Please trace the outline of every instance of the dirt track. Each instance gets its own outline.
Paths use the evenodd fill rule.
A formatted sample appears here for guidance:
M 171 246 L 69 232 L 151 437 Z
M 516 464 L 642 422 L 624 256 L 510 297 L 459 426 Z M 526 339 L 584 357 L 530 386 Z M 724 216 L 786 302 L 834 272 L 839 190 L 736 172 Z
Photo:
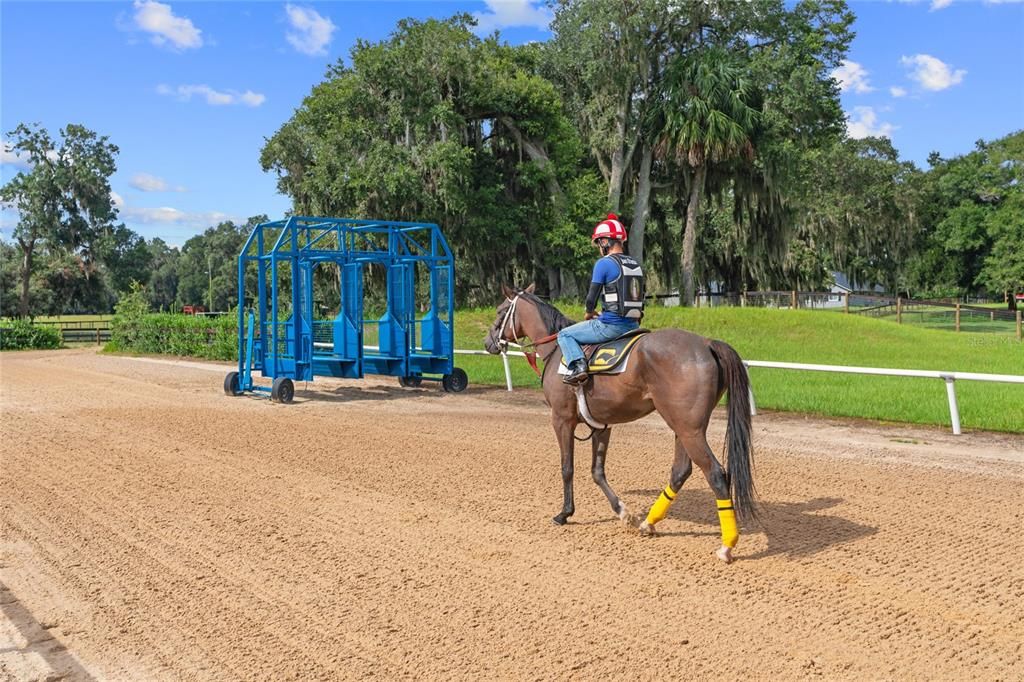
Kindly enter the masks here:
M 539 394 L 473 388 L 458 396 L 382 383 L 317 381 L 290 406 L 221 394 L 222 372 L 76 352 L 2 354 L 0 361 L 0 677 L 37 680 L 58 673 L 73 679 L 248 679 L 388 677 L 777 679 L 781 678 L 1022 679 L 1024 584 L 1021 541 L 1024 438 L 978 434 L 955 438 L 940 430 L 843 424 L 770 415 L 755 419 L 755 474 L 766 517 L 763 528 L 747 529 L 730 567 L 713 559 L 719 536 L 712 495 L 699 473 L 689 480 L 657 537 L 643 538 L 622 527 L 589 477 L 589 446 L 577 451 L 577 515 L 566 528 L 549 523 L 560 505 L 561 485 L 553 435 Z M 608 464 L 609 480 L 634 512 L 644 512 L 666 481 L 672 452 L 671 432 L 656 417 L 614 430 Z M 710 442 L 721 444 L 724 415 L 715 415 Z

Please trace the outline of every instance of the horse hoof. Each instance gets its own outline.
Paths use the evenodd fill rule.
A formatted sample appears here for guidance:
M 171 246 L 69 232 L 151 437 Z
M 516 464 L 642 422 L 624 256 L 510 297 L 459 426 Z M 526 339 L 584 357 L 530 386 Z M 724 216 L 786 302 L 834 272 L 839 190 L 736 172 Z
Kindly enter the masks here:
M 552 522 L 556 525 L 562 526 L 567 523 L 568 516 L 564 514 L 558 514 L 552 518 Z
M 625 505 L 623 505 L 618 512 L 618 517 L 627 527 L 634 528 L 638 526 L 637 518 L 626 509 Z
M 717 550 L 715 554 L 717 558 L 727 564 L 731 563 L 733 561 L 732 554 L 732 549 L 726 546 L 722 546 Z
M 646 536 L 651 536 L 655 535 L 655 530 L 653 525 L 651 525 L 645 520 L 639 525 L 637 529 L 641 535 Z

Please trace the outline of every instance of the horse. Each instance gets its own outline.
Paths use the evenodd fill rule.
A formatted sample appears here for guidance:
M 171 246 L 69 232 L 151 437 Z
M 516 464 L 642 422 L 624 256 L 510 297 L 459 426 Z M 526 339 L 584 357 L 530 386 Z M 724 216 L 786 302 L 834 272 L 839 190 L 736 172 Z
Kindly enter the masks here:
M 737 516 L 741 522 L 754 519 L 757 514 L 751 466 L 751 423 L 748 374 L 741 358 L 729 344 L 677 329 L 661 329 L 642 336 L 635 344 L 624 372 L 616 375 L 595 374 L 581 387 L 592 419 L 606 427 L 592 430 L 592 478 L 607 498 L 614 513 L 628 526 L 650 536 L 656 524 L 666 516 L 672 503 L 696 462 L 715 495 L 723 545 L 714 554 L 725 563 L 731 563 L 738 538 Z M 527 356 L 540 376 L 546 404 L 550 407 L 552 424 L 560 448 L 563 489 L 563 508 L 551 521 L 563 526 L 575 512 L 573 492 L 575 428 L 583 420 L 574 388 L 563 383 L 557 371 L 549 369 L 562 361 L 556 332 L 574 323 L 556 308 L 534 295 L 535 286 L 514 290 L 502 284 L 504 299 L 497 307 L 496 318 L 483 343 L 489 353 L 498 354 L 511 343 L 527 339 L 545 364 L 541 373 L 528 352 Z M 606 480 L 604 468 L 612 426 L 637 420 L 656 410 L 675 434 L 675 453 L 667 485 L 651 507 L 643 523 L 639 523 Z M 728 469 L 723 469 L 707 442 L 706 433 L 712 411 L 728 391 L 726 443 Z

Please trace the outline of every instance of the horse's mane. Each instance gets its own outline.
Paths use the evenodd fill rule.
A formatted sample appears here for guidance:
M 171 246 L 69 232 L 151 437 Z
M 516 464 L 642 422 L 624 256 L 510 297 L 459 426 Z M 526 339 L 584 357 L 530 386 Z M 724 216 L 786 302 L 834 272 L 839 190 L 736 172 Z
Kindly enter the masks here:
M 542 322 L 550 333 L 555 333 L 575 323 L 575 322 L 567 317 L 553 305 L 533 294 L 525 291 L 519 292 L 521 297 L 533 303 L 536 307 L 541 318 Z

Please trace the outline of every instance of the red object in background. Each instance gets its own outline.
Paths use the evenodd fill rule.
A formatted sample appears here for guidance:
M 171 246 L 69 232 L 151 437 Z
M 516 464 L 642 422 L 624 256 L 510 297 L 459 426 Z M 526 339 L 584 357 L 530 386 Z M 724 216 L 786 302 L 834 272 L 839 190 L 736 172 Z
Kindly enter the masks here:
M 188 315 L 193 315 L 203 313 L 207 312 L 206 311 L 205 307 L 201 305 L 183 305 L 182 309 L 182 313 Z
M 1024 302 L 1024 293 L 1019 293 L 1015 295 L 1015 299 L 1018 301 Z

